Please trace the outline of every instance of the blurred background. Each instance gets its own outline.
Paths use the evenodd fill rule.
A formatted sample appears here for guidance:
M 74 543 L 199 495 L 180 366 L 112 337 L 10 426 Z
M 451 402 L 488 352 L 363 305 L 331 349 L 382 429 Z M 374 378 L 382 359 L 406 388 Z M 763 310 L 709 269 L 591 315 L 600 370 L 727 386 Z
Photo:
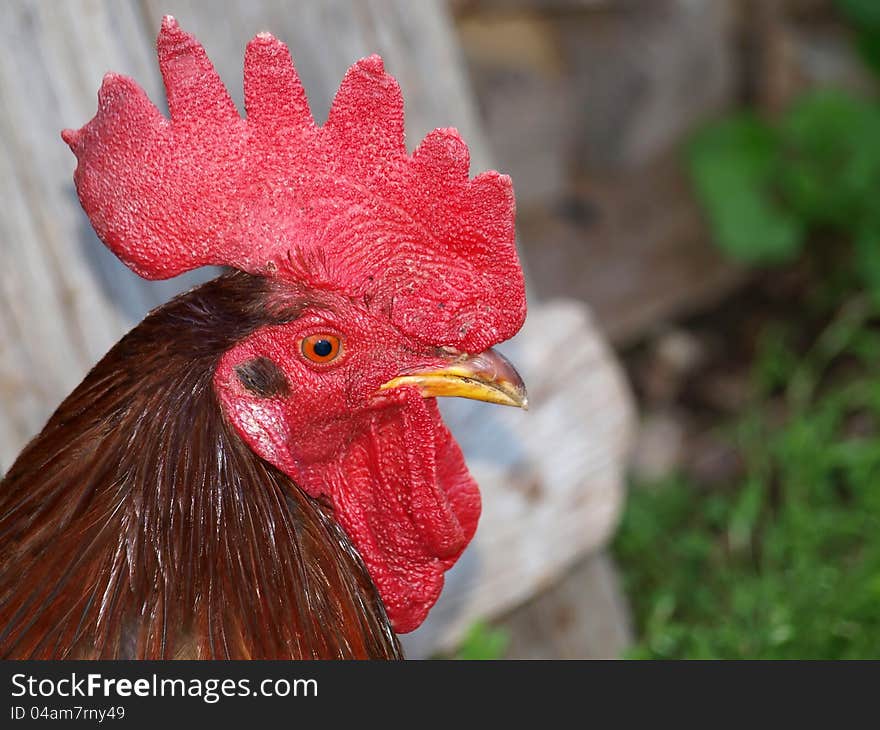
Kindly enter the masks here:
M 163 100 L 152 47 L 161 14 L 170 13 L 200 38 L 238 101 L 244 42 L 266 28 L 289 44 L 320 121 L 347 64 L 377 50 L 405 90 L 409 147 L 434 126 L 457 125 L 472 148 L 473 173 L 492 166 L 512 175 L 517 193 L 519 241 L 531 289 L 529 323 L 510 351 L 525 373 L 535 407 L 528 417 L 495 415 L 454 408 L 448 414 L 484 492 L 486 511 L 476 543 L 425 628 L 406 640 L 412 655 L 472 658 L 875 658 L 880 656 L 880 184 L 880 2 L 876 0 L 431 0 L 354 2 L 15 0 L 2 4 L 0 215 L 0 471 L 114 340 L 148 310 L 197 280 L 141 283 L 98 244 L 75 200 L 70 177 L 75 163 L 56 133 L 91 118 L 102 73 L 110 69 L 133 75 L 159 104 Z M 489 431 L 504 430 L 504 444 L 494 448 Z

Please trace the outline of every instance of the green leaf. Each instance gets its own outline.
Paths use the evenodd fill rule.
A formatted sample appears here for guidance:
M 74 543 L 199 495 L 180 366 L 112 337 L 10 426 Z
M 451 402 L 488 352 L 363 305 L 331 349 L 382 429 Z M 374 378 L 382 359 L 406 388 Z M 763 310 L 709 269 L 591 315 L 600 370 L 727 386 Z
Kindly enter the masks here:
M 826 226 L 850 232 L 874 205 L 880 194 L 880 108 L 873 102 L 856 98 L 839 91 L 823 91 L 809 94 L 797 102 L 782 121 L 779 131 L 781 153 L 779 162 L 778 177 L 781 194 L 794 212 L 811 226 Z
M 745 114 L 707 126 L 693 138 L 688 149 L 688 162 L 696 193 L 704 207 L 719 246 L 734 259 L 751 264 L 767 264 L 783 262 L 794 258 L 802 249 L 804 232 L 802 223 L 775 200 L 772 187 L 778 147 L 777 137 L 773 129 L 752 115 Z

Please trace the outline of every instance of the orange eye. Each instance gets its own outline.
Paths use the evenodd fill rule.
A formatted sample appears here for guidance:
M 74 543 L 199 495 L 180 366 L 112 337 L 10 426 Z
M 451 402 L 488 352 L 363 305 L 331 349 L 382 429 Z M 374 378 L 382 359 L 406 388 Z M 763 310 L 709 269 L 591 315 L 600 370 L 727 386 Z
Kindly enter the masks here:
M 341 342 L 339 338 L 333 335 L 327 334 L 317 334 L 303 338 L 301 346 L 303 355 L 310 361 L 318 363 L 329 363 L 337 358 L 341 350 Z

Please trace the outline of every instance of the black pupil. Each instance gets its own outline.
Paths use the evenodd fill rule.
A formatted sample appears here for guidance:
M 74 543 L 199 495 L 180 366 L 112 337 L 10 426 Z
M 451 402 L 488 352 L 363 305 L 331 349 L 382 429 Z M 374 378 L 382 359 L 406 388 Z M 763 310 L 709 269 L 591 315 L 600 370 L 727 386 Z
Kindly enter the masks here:
M 322 339 L 315 342 L 313 346 L 313 350 L 316 355 L 320 357 L 326 357 L 331 354 L 333 347 L 331 341 L 324 339 Z

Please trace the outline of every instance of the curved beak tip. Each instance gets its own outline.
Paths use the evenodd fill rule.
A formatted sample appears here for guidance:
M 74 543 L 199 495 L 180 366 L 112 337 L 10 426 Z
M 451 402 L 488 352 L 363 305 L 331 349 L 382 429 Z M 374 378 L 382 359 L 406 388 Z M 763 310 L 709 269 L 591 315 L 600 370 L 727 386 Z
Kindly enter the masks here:
M 529 404 L 527 392 L 521 377 L 509 361 L 491 348 L 481 354 L 460 358 L 439 367 L 404 373 L 392 379 L 380 387 L 380 391 L 403 386 L 415 387 L 425 397 L 460 397 L 517 407 L 528 411 Z

